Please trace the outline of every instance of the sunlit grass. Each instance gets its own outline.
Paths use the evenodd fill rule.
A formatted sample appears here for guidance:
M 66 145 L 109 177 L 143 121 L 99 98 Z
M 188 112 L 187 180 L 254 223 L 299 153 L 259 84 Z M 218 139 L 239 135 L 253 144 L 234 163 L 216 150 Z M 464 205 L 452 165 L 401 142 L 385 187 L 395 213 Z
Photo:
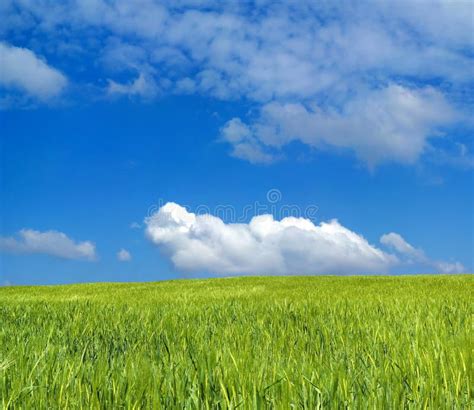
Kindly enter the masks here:
M 236 408 L 345 408 L 470 408 L 472 404 L 472 314 L 473 276 L 381 277 L 268 277 L 178 281 L 136 284 L 99 284 L 47 287 L 0 287 L 0 404 L 5 408 Z

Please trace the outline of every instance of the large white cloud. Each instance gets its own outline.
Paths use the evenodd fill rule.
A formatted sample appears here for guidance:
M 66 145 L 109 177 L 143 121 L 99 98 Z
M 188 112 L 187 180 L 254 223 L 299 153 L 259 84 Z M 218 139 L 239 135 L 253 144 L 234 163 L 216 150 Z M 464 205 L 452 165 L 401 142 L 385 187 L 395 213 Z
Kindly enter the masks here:
M 67 85 L 67 78 L 58 70 L 50 66 L 44 61 L 36 56 L 31 50 L 24 48 L 12 46 L 4 42 L 0 42 L 0 86 L 10 89 L 17 89 L 27 93 L 29 95 L 42 100 L 46 100 L 59 95 Z
M 314 147 L 333 147 L 353 150 L 359 158 L 365 161 L 371 166 L 384 161 L 396 161 L 404 163 L 413 163 L 420 157 L 427 145 L 429 137 L 439 136 L 438 127 L 452 123 L 458 117 L 442 95 L 432 88 L 410 89 L 397 85 L 390 85 L 385 88 L 367 93 L 360 97 L 352 100 L 340 110 L 307 107 L 299 103 L 269 103 L 262 108 L 260 117 L 251 125 L 246 125 L 238 117 L 230 121 L 221 130 L 222 138 L 233 145 L 233 155 L 255 162 L 269 162 L 271 155 L 269 149 L 281 148 L 293 141 L 299 141 Z
M 3 251 L 17 253 L 35 253 L 46 254 L 61 258 L 72 259 L 95 260 L 97 257 L 94 243 L 89 241 L 77 242 L 71 239 L 64 233 L 52 230 L 43 232 L 30 229 L 24 229 L 19 232 L 19 238 L 9 237 L 0 237 L 0 250 Z
M 168 255 L 176 268 L 183 271 L 200 272 L 208 272 L 219 274 L 324 274 L 384 273 L 397 261 L 396 257 L 386 253 L 370 244 L 361 236 L 343 226 L 335 220 L 315 225 L 308 219 L 288 217 L 276 222 L 271 215 L 256 216 L 247 224 L 226 224 L 219 218 L 209 215 L 197 215 L 188 211 L 176 203 L 167 203 L 154 214 L 145 220 L 147 237 Z

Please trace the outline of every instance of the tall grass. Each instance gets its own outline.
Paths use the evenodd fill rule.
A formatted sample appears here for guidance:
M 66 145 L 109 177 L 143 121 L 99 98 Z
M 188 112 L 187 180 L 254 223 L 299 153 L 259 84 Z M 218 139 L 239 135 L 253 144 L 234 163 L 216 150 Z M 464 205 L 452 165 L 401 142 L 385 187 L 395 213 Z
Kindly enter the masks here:
M 268 277 L 178 281 L 138 284 L 97 284 L 49 287 L 0 287 L 0 404 L 5 408 L 282 408 L 472 408 L 472 314 L 473 276 L 376 277 Z

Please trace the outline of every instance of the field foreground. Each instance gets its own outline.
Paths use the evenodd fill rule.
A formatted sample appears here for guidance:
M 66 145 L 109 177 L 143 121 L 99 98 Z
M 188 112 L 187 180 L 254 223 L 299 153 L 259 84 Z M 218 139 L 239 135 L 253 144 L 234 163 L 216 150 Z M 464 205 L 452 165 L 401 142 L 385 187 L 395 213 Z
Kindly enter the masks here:
M 159 283 L 101 284 L 43 287 L 0 287 L 0 405 L 4 408 L 245 408 L 355 408 L 470 408 L 472 404 L 472 317 L 473 275 L 382 277 L 267 277 L 169 281 Z

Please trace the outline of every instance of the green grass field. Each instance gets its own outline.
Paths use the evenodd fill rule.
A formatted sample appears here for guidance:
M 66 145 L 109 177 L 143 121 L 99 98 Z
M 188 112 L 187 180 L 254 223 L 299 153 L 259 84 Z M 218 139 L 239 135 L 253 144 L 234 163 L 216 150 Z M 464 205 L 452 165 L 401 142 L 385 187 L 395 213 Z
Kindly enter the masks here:
M 42 287 L 0 287 L 0 403 L 5 408 L 288 408 L 468 408 L 472 407 L 472 310 L 474 275 L 453 276 L 381 277 L 267 277 L 169 281 L 160 283 L 100 284 Z

